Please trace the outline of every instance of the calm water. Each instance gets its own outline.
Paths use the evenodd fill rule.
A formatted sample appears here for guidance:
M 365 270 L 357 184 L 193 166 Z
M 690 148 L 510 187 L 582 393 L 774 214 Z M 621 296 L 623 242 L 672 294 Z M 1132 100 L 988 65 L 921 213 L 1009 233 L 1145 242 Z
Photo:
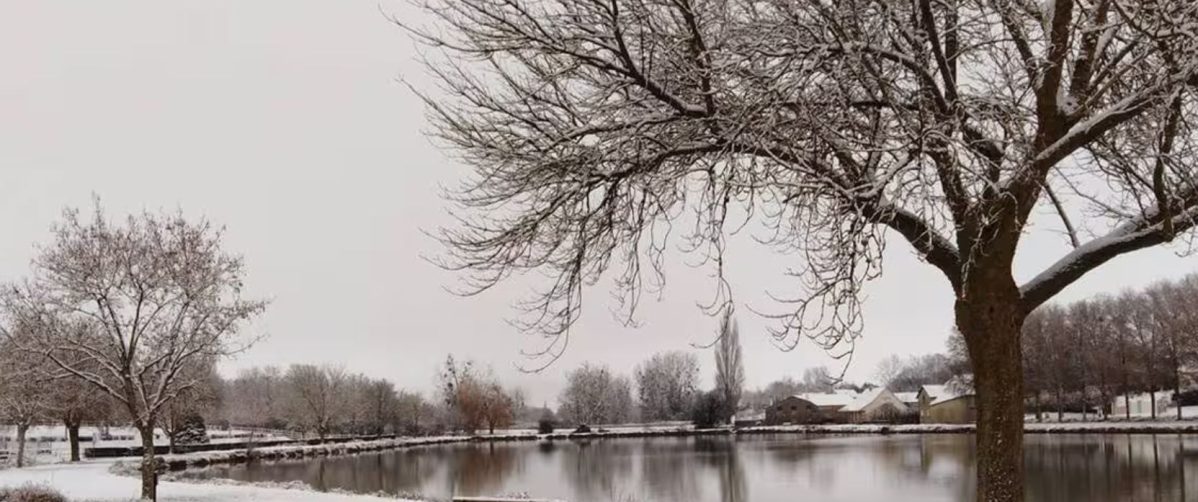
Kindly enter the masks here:
M 303 481 L 323 491 L 336 488 L 363 493 L 385 492 L 446 499 L 453 495 L 526 495 L 578 502 L 604 501 L 633 502 L 686 501 L 718 502 L 819 500 L 824 501 L 972 501 L 975 451 L 970 435 L 921 435 L 813 437 L 779 435 L 732 438 L 672 438 L 596 440 L 585 442 L 470 444 L 426 447 L 355 456 L 217 467 L 184 475 L 202 477 L 226 477 L 246 481 Z M 1156 435 L 1028 435 L 1026 439 L 1027 493 L 1029 502 L 1077 500 L 1094 501 L 1198 501 L 1198 436 Z

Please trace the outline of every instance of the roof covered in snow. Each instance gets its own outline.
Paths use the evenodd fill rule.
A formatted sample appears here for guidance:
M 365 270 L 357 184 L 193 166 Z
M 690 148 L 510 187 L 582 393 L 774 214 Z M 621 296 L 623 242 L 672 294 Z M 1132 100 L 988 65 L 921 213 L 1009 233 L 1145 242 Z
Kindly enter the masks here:
M 972 395 L 974 392 L 971 383 L 971 376 L 967 376 L 961 377 L 955 377 L 942 385 L 926 385 L 922 386 L 920 392 L 927 394 L 931 403 L 936 403 L 948 401 L 961 397 Z
M 899 392 L 894 395 L 901 401 L 905 403 L 912 403 L 918 401 L 918 392 Z
M 860 394 L 847 390 L 838 390 L 831 393 L 805 393 L 794 396 L 806 400 L 819 407 L 845 406 L 853 402 Z
M 848 404 L 841 409 L 842 412 L 854 412 L 861 411 L 885 394 L 892 394 L 886 388 L 875 388 L 858 395 Z

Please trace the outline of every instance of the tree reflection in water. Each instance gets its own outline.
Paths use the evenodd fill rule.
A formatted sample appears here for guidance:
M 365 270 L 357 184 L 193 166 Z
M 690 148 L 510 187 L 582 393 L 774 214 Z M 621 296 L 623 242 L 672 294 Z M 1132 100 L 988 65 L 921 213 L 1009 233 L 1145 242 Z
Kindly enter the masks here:
M 203 471 L 184 471 L 185 477 L 227 477 L 248 481 L 303 481 L 321 490 L 342 489 L 365 493 L 418 494 L 439 499 L 457 495 L 499 495 L 523 492 L 534 496 L 578 502 L 612 501 L 657 502 L 669 501 L 722 502 L 813 500 L 973 501 L 976 451 L 971 435 L 840 436 L 791 435 L 636 439 L 451 445 L 345 457 L 219 467 Z M 1131 502 L 1197 500 L 1192 473 L 1198 471 L 1198 436 L 1162 435 L 1026 435 L 1026 501 L 1083 500 L 1097 502 Z
M 627 495 L 629 480 L 632 476 L 637 450 L 635 443 L 618 441 L 585 440 L 578 442 L 567 442 L 555 448 L 559 460 L 563 465 L 564 476 L 572 486 L 572 491 L 578 495 L 573 500 L 617 500 Z

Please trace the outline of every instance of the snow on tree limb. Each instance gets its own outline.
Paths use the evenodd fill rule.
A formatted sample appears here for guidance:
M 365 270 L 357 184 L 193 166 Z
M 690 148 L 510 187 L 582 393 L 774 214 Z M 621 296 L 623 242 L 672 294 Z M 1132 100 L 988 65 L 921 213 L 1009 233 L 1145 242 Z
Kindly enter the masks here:
M 767 232 L 758 239 L 794 256 L 803 294 L 785 300 L 773 336 L 784 349 L 806 338 L 827 349 L 850 346 L 862 329 L 861 287 L 881 273 L 881 252 L 892 229 L 947 278 L 960 299 L 974 269 L 1012 261 L 1032 210 L 1051 201 L 1046 186 L 1063 202 L 1085 204 L 1105 223 L 1121 224 L 1161 203 L 1174 234 L 1192 227 L 1183 221 L 1198 202 L 1186 197 L 1195 177 L 1195 89 L 1198 67 L 1198 4 L 1181 0 L 1155 2 L 1151 8 L 1119 2 L 1048 1 L 1043 7 L 1008 1 L 877 3 L 682 0 L 662 3 L 639 0 L 419 0 L 437 19 L 435 26 L 402 25 L 432 51 L 425 57 L 440 89 L 417 89 L 429 108 L 433 135 L 475 170 L 472 178 L 449 192 L 459 222 L 437 234 L 450 252 L 439 264 L 469 273 L 462 294 L 476 294 L 523 270 L 541 269 L 551 280 L 525 303 L 517 327 L 549 337 L 545 354 L 558 355 L 581 308 L 584 290 L 614 267 L 621 316 L 631 321 L 642 291 L 661 288 L 663 255 L 678 221 L 695 221 L 684 248 L 713 268 L 718 287 L 708 311 L 719 311 L 732 297 L 722 276 L 726 217 L 741 211 L 764 222 Z M 1083 244 L 1024 289 L 1028 304 L 1037 304 L 1107 257 L 1165 241 L 1136 231 L 1109 242 Z M 1178 119 L 1167 143 L 1157 131 L 1170 115 Z

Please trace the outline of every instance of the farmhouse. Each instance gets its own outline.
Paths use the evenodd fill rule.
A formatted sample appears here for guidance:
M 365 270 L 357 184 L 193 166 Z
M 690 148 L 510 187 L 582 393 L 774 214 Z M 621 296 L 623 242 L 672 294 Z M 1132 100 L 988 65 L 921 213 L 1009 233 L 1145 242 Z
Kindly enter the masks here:
M 885 422 L 897 422 L 902 416 L 911 412 L 910 408 L 894 393 L 884 388 L 876 388 L 858 395 L 855 399 L 839 411 L 851 422 L 856 423 Z
M 776 402 L 767 408 L 766 412 L 765 423 L 771 425 L 804 424 L 819 423 L 823 421 L 823 416 L 818 406 L 810 401 L 797 396 L 790 396 Z
M 974 423 L 976 419 L 976 397 L 970 384 L 968 378 L 955 378 L 942 385 L 923 385 L 918 394 L 920 417 L 920 423 Z

